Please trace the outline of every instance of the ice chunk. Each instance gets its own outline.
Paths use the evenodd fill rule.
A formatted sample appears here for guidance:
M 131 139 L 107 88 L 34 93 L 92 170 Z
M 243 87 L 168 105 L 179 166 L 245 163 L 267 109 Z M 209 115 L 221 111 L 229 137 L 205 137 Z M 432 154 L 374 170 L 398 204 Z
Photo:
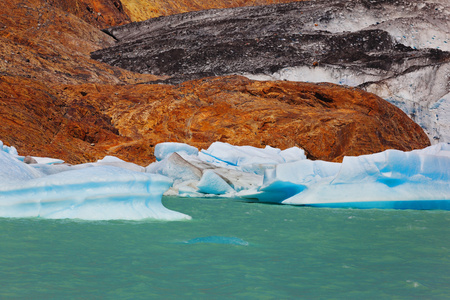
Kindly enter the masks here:
M 434 152 L 445 152 L 448 146 L 444 144 L 417 151 L 405 152 L 394 150 L 389 150 L 371 155 L 365 155 L 357 157 L 345 157 L 338 174 L 331 180 L 324 180 L 308 186 L 305 190 L 283 201 L 284 204 L 296 204 L 337 207 L 385 208 L 436 209 L 450 209 L 450 157 L 446 155 L 429 155 Z
M 258 199 L 258 201 L 265 202 L 279 203 L 286 199 L 291 197 L 303 191 L 308 186 L 329 178 L 333 178 L 340 170 L 341 164 L 323 161 L 300 160 L 295 162 L 280 164 L 266 170 L 264 176 L 264 183 L 255 193 L 247 193 L 240 195 L 244 198 L 251 198 Z
M 215 142 L 206 150 L 202 150 L 199 154 L 200 159 L 209 162 L 224 166 L 236 166 L 246 170 L 255 171 L 265 169 L 261 166 L 267 165 L 283 163 L 290 161 L 306 159 L 306 157 L 303 150 L 295 147 L 282 151 L 280 149 L 267 146 L 264 148 L 258 148 L 250 146 L 234 146 L 227 143 Z
M 219 195 L 228 193 L 235 192 L 233 188 L 225 181 L 225 179 L 218 175 L 212 170 L 206 170 L 197 186 L 199 192 L 207 194 L 212 194 Z
M 160 161 L 167 157 L 173 153 L 175 152 L 179 153 L 183 153 L 189 155 L 197 155 L 198 151 L 198 149 L 192 146 L 182 143 L 166 142 L 168 143 L 160 143 L 155 146 L 155 149 L 154 154 L 157 160 Z
M 150 164 L 146 169 L 146 173 L 152 173 L 164 175 L 169 177 L 176 181 L 200 180 L 202 173 L 201 169 L 196 167 L 184 159 L 177 153 L 172 153 L 170 156 L 158 162 Z
M 49 165 L 60 164 L 64 163 L 64 160 L 52 158 L 46 157 L 31 157 L 39 164 L 45 164 Z
M 166 220 L 190 219 L 189 216 L 169 210 L 161 204 L 161 195 L 172 185 L 172 180 L 163 176 L 136 172 L 120 168 L 108 166 L 99 166 L 70 171 L 28 180 L 0 185 L 0 217 L 33 217 L 56 218 L 73 218 L 89 220 L 106 220 L 115 219 L 138 220 L 148 218 Z
M 4 145 L 2 141 L 0 141 L 0 151 L 2 151 L 14 156 L 18 156 L 18 153 L 15 147 L 13 146 L 8 146 Z
M 7 184 L 10 182 L 20 181 L 24 181 L 36 178 L 41 177 L 43 174 L 29 165 L 19 161 L 17 157 L 12 155 L 8 152 L 0 151 L 0 184 Z
M 234 193 L 245 190 L 257 188 L 262 182 L 262 176 L 256 174 L 244 172 L 239 168 L 233 169 L 221 167 L 214 164 L 203 161 L 198 156 L 182 154 L 184 157 L 177 153 L 173 153 L 161 161 L 150 164 L 146 169 L 146 172 L 165 175 L 173 179 L 174 183 L 170 190 L 165 195 L 177 195 L 185 197 L 207 197 L 211 195 L 224 195 L 232 197 Z M 222 181 L 226 181 L 224 185 L 207 187 L 208 184 L 218 184 Z M 215 172 L 214 176 L 209 171 Z

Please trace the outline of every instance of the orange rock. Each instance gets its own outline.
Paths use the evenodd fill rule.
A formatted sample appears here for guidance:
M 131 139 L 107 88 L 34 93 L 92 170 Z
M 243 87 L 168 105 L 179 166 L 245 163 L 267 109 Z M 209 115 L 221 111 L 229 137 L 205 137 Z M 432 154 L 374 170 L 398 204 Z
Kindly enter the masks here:
M 22 1 L 5 1 L 0 7 L 0 75 L 19 76 L 35 79 L 49 84 L 56 83 L 68 83 L 73 84 L 90 82 L 97 83 L 131 83 L 154 80 L 156 76 L 137 74 L 90 60 L 89 54 L 93 51 L 114 44 L 114 39 L 96 28 L 73 15 L 49 4 L 43 0 L 26 0 Z
M 206 148 L 216 140 L 237 145 L 249 145 L 260 147 L 268 145 L 284 149 L 295 146 L 305 149 L 309 158 L 333 161 L 339 161 L 346 155 L 358 155 L 372 153 L 390 149 L 410 150 L 429 146 L 429 140 L 420 127 L 409 119 L 401 110 L 372 94 L 356 89 L 330 84 L 320 84 L 285 82 L 263 82 L 253 81 L 237 76 L 227 76 L 190 81 L 178 86 L 162 85 L 132 85 L 119 86 L 103 85 L 67 86 L 63 88 L 62 98 L 69 102 L 76 102 L 83 97 L 79 92 L 80 87 L 86 92 L 86 98 L 84 104 L 95 108 L 110 118 L 112 126 L 117 129 L 120 136 L 130 138 L 133 142 L 105 149 L 105 154 L 117 154 L 123 157 L 124 147 L 136 155 L 127 159 L 139 163 L 146 163 L 153 157 L 140 157 L 139 152 L 151 148 L 157 143 L 166 141 L 183 142 L 201 148 Z
M 75 15 L 86 22 L 99 28 L 103 28 L 126 24 L 131 21 L 130 17 L 125 13 L 124 8 L 120 0 L 49 0 L 46 2 L 53 6 Z

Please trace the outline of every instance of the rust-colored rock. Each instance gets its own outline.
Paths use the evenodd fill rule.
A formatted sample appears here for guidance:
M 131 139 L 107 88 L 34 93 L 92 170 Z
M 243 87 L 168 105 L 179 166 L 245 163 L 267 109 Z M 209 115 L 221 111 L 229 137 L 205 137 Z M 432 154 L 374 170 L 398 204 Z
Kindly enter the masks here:
M 0 7 L 0 75 L 20 76 L 37 80 L 48 84 L 61 83 L 76 84 L 89 82 L 100 83 L 119 83 L 148 81 L 157 78 L 156 76 L 136 74 L 122 69 L 116 68 L 90 60 L 89 52 L 114 44 L 114 39 L 93 26 L 70 14 L 41 0 L 25 0 L 23 1 L 5 1 Z
M 184 142 L 200 148 L 207 148 L 212 142 L 220 141 L 238 145 L 250 145 L 258 147 L 269 145 L 283 149 L 294 146 L 305 149 L 309 158 L 340 162 L 344 155 L 360 155 L 391 149 L 410 150 L 429 146 L 429 141 L 421 128 L 407 117 L 401 110 L 372 94 L 356 89 L 329 84 L 319 84 L 284 82 L 259 82 L 236 76 L 229 76 L 190 81 L 179 86 L 161 85 L 83 85 L 61 86 L 60 98 L 67 106 L 65 117 L 75 124 L 82 124 L 80 128 L 72 126 L 64 133 L 67 139 L 75 140 L 79 145 L 85 145 L 82 149 L 93 156 L 114 155 L 141 164 L 146 164 L 153 160 L 152 153 L 153 146 L 160 142 L 169 141 Z
M 75 15 L 86 22 L 99 28 L 105 28 L 107 27 L 121 25 L 129 23 L 131 20 L 124 10 L 124 8 L 120 0 L 47 0 L 47 3 L 53 6 Z

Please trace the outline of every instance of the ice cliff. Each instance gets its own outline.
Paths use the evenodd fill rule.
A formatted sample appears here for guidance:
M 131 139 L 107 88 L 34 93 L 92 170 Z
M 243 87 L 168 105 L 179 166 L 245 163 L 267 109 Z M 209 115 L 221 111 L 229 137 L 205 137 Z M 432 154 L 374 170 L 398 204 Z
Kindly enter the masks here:
M 398 106 L 424 129 L 433 143 L 450 142 L 450 85 L 450 2 L 443 0 L 420 1 L 416 0 L 388 0 L 324 1 L 318 0 L 275 5 L 195 12 L 153 19 L 104 30 L 119 41 L 115 46 L 91 53 L 92 58 L 117 66 L 137 72 L 172 76 L 165 83 L 175 83 L 206 76 L 230 74 L 242 74 L 254 79 L 329 82 L 359 87 L 376 94 Z

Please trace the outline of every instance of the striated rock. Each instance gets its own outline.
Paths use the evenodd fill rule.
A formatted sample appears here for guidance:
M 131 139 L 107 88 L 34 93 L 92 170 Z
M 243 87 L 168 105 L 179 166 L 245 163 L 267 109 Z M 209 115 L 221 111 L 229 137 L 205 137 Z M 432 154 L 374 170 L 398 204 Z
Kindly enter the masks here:
M 211 9 L 237 7 L 247 6 L 264 5 L 278 3 L 284 3 L 293 2 L 293 0 L 236 0 L 232 1 L 214 0 L 198 0 L 194 1 L 190 0 L 164 1 L 160 0 L 121 0 L 126 12 L 133 22 L 142 21 L 152 18 L 194 11 L 197 11 Z
M 114 155 L 128 161 L 144 165 L 154 161 L 153 150 L 157 143 L 168 141 L 188 143 L 198 148 L 207 148 L 212 142 L 220 141 L 238 145 L 249 145 L 259 147 L 269 145 L 283 149 L 295 146 L 305 149 L 309 158 L 333 161 L 340 161 L 344 155 L 360 155 L 391 149 L 409 150 L 426 147 L 429 142 L 422 129 L 397 108 L 372 94 L 356 89 L 330 84 L 321 84 L 282 82 L 259 82 L 236 76 L 211 78 L 187 82 L 179 86 L 138 84 L 134 85 L 67 85 L 49 88 L 33 80 L 6 77 L 0 77 L 0 135 L 5 143 L 16 146 L 28 155 L 58 157 L 70 163 L 77 163 L 97 160 L 107 155 Z
M 117 131 L 109 122 L 109 118 L 91 107 L 79 102 L 65 103 L 56 90 L 34 80 L 25 78 L 6 76 L 0 76 L 0 129 L 0 137 L 6 144 L 13 145 L 19 148 L 20 154 L 38 156 L 46 156 L 60 158 L 70 163 L 78 163 L 94 161 L 105 156 L 105 150 L 102 145 L 114 145 L 120 142 L 128 142 L 129 138 L 117 136 Z M 91 146 L 92 143 L 98 143 L 95 147 Z
M 126 24 L 132 21 L 125 11 L 121 1 L 119 0 L 47 0 L 46 2 L 52 6 L 61 9 L 74 15 L 92 25 L 101 28 Z
M 74 84 L 90 82 L 95 83 L 114 83 L 139 82 L 158 79 L 158 77 L 133 73 L 122 69 L 113 67 L 91 60 L 89 56 L 90 52 L 114 44 L 114 39 L 91 25 L 74 16 L 56 7 L 49 5 L 45 0 L 26 0 L 22 1 L 5 1 L 0 8 L 0 75 L 17 76 L 34 79 L 49 84 L 60 83 Z
M 398 106 L 426 130 L 432 141 L 450 142 L 450 129 L 447 116 L 450 111 L 450 4 L 442 0 L 422 1 L 400 0 L 396 1 L 380 0 L 369 1 L 319 0 L 264 6 L 202 11 L 164 17 L 104 30 L 117 39 L 118 43 L 112 47 L 93 52 L 91 58 L 136 72 L 172 76 L 166 83 L 177 83 L 207 76 L 238 74 L 261 80 L 280 80 L 339 83 L 359 87 L 378 94 Z

